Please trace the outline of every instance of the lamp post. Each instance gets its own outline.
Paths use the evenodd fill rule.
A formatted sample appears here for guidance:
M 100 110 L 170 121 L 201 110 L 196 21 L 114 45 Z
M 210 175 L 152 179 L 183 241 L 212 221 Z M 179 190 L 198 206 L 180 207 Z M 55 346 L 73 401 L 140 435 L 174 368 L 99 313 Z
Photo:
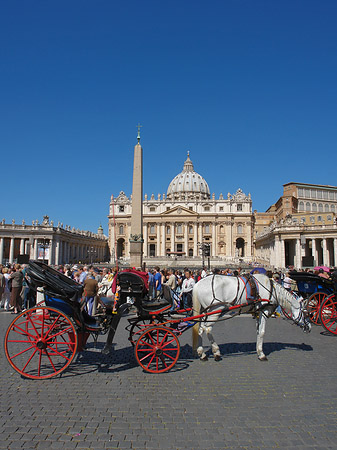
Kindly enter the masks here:
M 197 244 L 199 248 L 199 250 L 202 256 L 202 267 L 206 266 L 205 265 L 205 257 L 209 258 L 208 259 L 208 270 L 210 270 L 210 245 L 211 244 L 202 242 L 203 243 L 198 242 Z
M 41 238 L 38 242 L 38 246 L 42 248 L 43 250 L 43 262 L 46 263 L 45 255 L 47 247 L 48 249 L 49 247 L 49 239 L 45 238 Z M 39 257 L 38 259 L 40 259 Z

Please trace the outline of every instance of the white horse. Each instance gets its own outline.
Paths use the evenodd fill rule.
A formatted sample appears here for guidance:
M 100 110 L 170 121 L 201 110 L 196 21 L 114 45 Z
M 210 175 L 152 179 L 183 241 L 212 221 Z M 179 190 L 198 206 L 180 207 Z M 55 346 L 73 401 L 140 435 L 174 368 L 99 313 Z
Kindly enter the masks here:
M 207 356 L 204 351 L 202 344 L 202 336 L 205 331 L 210 342 L 215 360 L 221 360 L 220 350 L 212 334 L 212 328 L 215 322 L 225 314 L 245 313 L 260 312 L 256 314 L 257 336 L 257 340 L 256 349 L 259 360 L 268 360 L 263 351 L 263 341 L 266 319 L 272 315 L 278 305 L 292 318 L 292 320 L 306 332 L 310 332 L 311 326 L 307 312 L 304 308 L 300 298 L 296 297 L 289 292 L 277 283 L 271 281 L 266 275 L 257 274 L 252 277 L 255 281 L 258 289 L 258 301 L 247 300 L 247 282 L 241 277 L 236 277 L 220 275 L 211 275 L 200 280 L 195 286 L 193 290 L 193 306 L 194 314 L 198 314 L 201 305 L 200 313 L 221 310 L 221 312 L 206 316 L 201 322 L 199 329 L 198 344 L 197 353 L 201 360 L 207 360 Z M 229 307 L 238 305 L 240 308 L 229 311 Z

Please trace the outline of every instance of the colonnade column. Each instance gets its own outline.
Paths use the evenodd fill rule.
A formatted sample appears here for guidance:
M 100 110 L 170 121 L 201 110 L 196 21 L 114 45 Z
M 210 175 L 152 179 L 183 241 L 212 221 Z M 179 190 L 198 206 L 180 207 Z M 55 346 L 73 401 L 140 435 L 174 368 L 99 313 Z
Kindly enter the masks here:
M 198 222 L 197 224 L 198 230 L 198 242 L 202 243 L 203 235 L 202 237 L 203 232 L 202 234 L 202 228 L 203 224 Z
M 327 242 L 326 238 L 324 238 L 322 239 L 323 245 L 323 265 L 327 266 L 329 265 L 327 249 Z
M 189 232 L 188 234 L 189 230 L 189 224 L 187 223 L 186 222 L 185 227 L 184 242 L 184 246 L 185 256 L 188 256 L 188 242 L 189 242 L 188 238 Z
M 296 258 L 295 265 L 297 268 L 301 268 L 302 264 L 301 263 L 301 243 L 300 239 L 296 239 Z
M 175 250 L 175 225 L 174 221 L 171 225 L 171 252 L 174 252 Z
M 193 256 L 198 256 L 198 244 L 197 246 L 198 238 L 198 224 L 196 221 L 193 225 L 194 236 L 193 249 Z
M 216 256 L 216 224 L 213 223 L 212 226 L 212 239 L 211 252 L 211 256 L 214 257 Z
M 10 244 L 9 259 L 9 263 L 12 264 L 14 259 L 14 238 L 11 238 L 10 240 Z
M 163 223 L 161 225 L 161 256 L 165 256 L 166 252 L 165 251 L 166 242 L 165 244 L 165 237 L 166 233 L 165 232 L 166 225 L 167 224 Z
M 20 253 L 21 255 L 24 254 L 25 250 L 25 239 L 22 238 L 20 241 Z
M 285 266 L 285 243 L 284 239 L 280 238 L 280 244 L 281 252 L 280 259 L 281 267 L 284 268 Z
M 35 237 L 34 242 L 34 248 L 33 259 L 36 260 L 37 260 L 38 256 L 38 241 Z
M 0 239 L 0 264 L 4 263 L 3 262 L 3 258 L 4 244 L 4 239 L 2 236 Z
M 316 244 L 316 240 L 314 239 L 311 240 L 312 245 L 312 249 L 313 263 L 314 266 L 317 265 L 317 255 Z
M 144 257 L 147 257 L 148 255 L 148 228 L 147 223 L 144 223 L 143 226 L 143 241 L 144 239 L 143 248 L 143 253 Z
M 59 239 L 56 240 L 55 253 L 55 264 L 58 265 L 60 264 L 60 243 Z
M 156 256 L 160 256 L 160 250 L 161 246 L 160 245 L 161 229 L 161 224 L 159 223 L 157 223 L 157 241 L 156 252 Z
M 49 250 L 49 258 L 48 263 L 50 264 L 54 264 L 54 243 L 53 239 L 50 239 Z
M 337 264 L 337 238 L 334 238 L 333 240 L 333 244 L 334 260 L 334 265 L 336 268 Z M 0 259 L 1 257 L 1 246 L 0 248 Z

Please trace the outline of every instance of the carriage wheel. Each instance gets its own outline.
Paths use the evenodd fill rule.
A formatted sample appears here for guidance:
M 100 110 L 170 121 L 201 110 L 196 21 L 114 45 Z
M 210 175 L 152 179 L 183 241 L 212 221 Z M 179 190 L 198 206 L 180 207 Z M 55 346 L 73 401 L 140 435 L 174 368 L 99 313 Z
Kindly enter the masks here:
M 333 334 L 337 335 L 337 304 L 335 295 L 332 295 L 325 299 L 325 300 L 322 304 L 320 310 L 320 319 L 323 326 L 326 330 Z
M 178 359 L 180 351 L 180 345 L 177 337 L 172 330 L 163 326 L 155 326 L 143 332 L 138 339 L 135 348 L 135 354 L 137 362 L 145 371 L 152 373 L 161 373 L 169 371 L 176 363 Z
M 307 305 L 307 310 L 309 314 L 309 318 L 312 323 L 318 325 L 320 325 L 320 314 L 319 316 L 320 307 L 324 300 L 327 296 L 327 294 L 323 292 L 317 292 L 313 294 L 312 294 L 308 300 Z
M 77 351 L 78 340 L 75 328 L 70 318 L 57 309 L 43 306 L 39 306 L 27 310 L 23 312 L 14 319 L 7 330 L 4 343 L 6 356 L 11 366 L 24 377 L 36 379 L 45 379 L 58 375 L 67 368 L 72 361 Z
M 155 326 L 158 321 L 158 320 L 150 318 L 148 319 L 139 319 L 134 322 L 131 326 L 129 332 L 129 340 L 133 347 L 134 346 L 135 346 L 137 341 L 139 337 L 144 331 L 152 326 Z

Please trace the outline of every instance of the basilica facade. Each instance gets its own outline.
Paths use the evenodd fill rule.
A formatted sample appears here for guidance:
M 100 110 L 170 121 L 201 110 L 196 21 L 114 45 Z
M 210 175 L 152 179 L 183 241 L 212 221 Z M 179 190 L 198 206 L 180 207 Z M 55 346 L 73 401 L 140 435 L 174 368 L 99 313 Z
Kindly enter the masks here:
M 209 186 L 205 179 L 194 170 L 194 166 L 188 154 L 182 171 L 172 179 L 165 194 L 149 197 L 145 194 L 142 204 L 143 212 L 143 260 L 149 265 L 155 261 L 179 261 L 188 260 L 190 265 L 194 262 L 200 265 L 201 261 L 200 249 L 203 244 L 209 244 L 210 258 L 226 262 L 252 261 L 253 252 L 253 227 L 254 219 L 251 196 L 244 194 L 240 188 L 233 194 L 228 193 L 226 197 L 221 194 L 217 199 L 210 191 Z M 130 233 L 132 206 L 132 199 L 121 191 L 117 197 L 111 197 L 109 213 L 109 236 L 110 262 L 114 263 L 116 259 L 128 262 L 130 247 Z

